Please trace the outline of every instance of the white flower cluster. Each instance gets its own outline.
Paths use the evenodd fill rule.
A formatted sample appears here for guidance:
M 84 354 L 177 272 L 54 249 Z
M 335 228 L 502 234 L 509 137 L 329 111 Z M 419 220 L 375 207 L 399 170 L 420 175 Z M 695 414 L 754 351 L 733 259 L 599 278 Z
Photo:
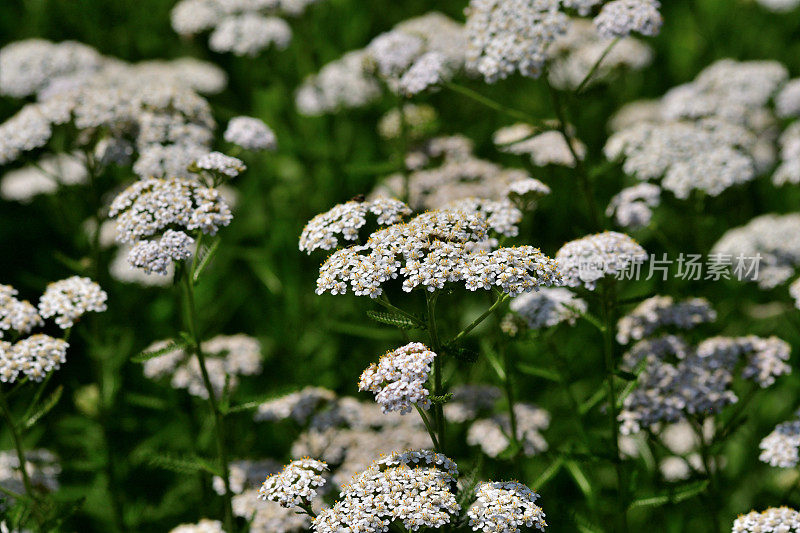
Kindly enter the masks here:
M 778 13 L 787 13 L 797 8 L 800 4 L 800 0 L 756 0 L 761 6 L 770 11 Z
M 185 523 L 187 524 L 182 524 L 172 529 L 169 533 L 225 533 L 221 522 L 217 520 L 206 519 L 202 519 L 198 522 L 193 524 Z
M 212 93 L 224 89 L 227 80 L 224 72 L 211 64 L 188 58 L 165 61 L 151 61 L 129 64 L 110 58 L 101 57 L 99 68 L 88 71 L 79 69 L 59 72 L 58 76 L 41 80 L 36 67 L 15 71 L 16 78 L 8 83 L 29 86 L 38 98 L 37 102 L 28 104 L 0 126 L 0 165 L 16 160 L 24 153 L 45 146 L 50 140 L 54 127 L 68 123 L 78 131 L 75 148 L 88 149 L 101 164 L 124 163 L 136 149 L 139 156 L 133 170 L 140 176 L 187 175 L 187 165 L 208 151 L 213 138 L 214 121 L 209 105 L 197 92 Z M 24 53 L 26 40 L 2 48 L 1 55 Z M 27 64 L 29 58 L 14 59 L 21 64 Z
M 0 197 L 7 200 L 28 203 L 35 197 L 39 195 L 55 193 L 60 186 L 71 186 L 86 183 L 87 173 L 83 156 L 78 153 L 60 154 L 42 156 L 35 165 L 30 165 L 6 172 L 0 181 Z
M 768 214 L 756 217 L 743 226 L 728 230 L 712 248 L 712 254 L 727 254 L 734 258 L 742 254 L 755 257 L 758 253 L 761 257 L 759 263 L 758 272 L 747 273 L 752 281 L 757 281 L 759 286 L 764 289 L 773 288 L 786 282 L 793 276 L 795 269 L 800 263 L 800 214 L 793 213 L 784 215 Z
M 411 214 L 411 209 L 402 202 L 392 199 L 378 198 L 370 201 L 350 201 L 343 204 L 339 204 L 330 210 L 314 217 L 305 227 L 300 237 L 299 250 L 310 253 L 317 249 L 331 250 L 339 246 L 339 234 L 346 241 L 358 241 L 358 231 L 367 223 L 366 216 L 369 213 L 376 215 L 378 224 L 384 226 L 392 225 L 401 221 L 403 217 Z
M 647 226 L 651 221 L 654 208 L 659 206 L 661 201 L 661 189 L 656 185 L 649 183 L 642 183 L 623 189 L 612 198 L 606 210 L 606 216 L 614 216 L 615 220 L 622 228 L 637 228 Z
M 425 388 L 425 384 L 428 379 L 433 361 L 437 354 L 431 351 L 422 343 L 414 342 L 388 352 L 380 358 L 378 363 L 370 365 L 362 374 L 359 381 L 359 390 L 373 392 L 377 403 L 381 406 L 384 413 L 395 411 L 405 414 L 411 412 L 413 405 L 426 410 L 430 408 L 429 391 Z
M 230 120 L 224 133 L 223 137 L 225 141 L 235 144 L 244 149 L 254 151 L 275 150 L 277 146 L 277 140 L 274 132 L 262 121 L 256 118 L 245 116 L 239 116 Z
M 487 240 L 489 225 L 484 215 L 471 211 L 444 209 L 424 213 L 403 224 L 396 224 L 374 232 L 365 244 L 352 246 L 336 251 L 320 268 L 320 275 L 317 281 L 317 293 L 345 294 L 349 288 L 357 295 L 368 295 L 374 299 L 383 292 L 382 284 L 403 275 L 403 291 L 409 292 L 421 286 L 432 292 L 442 288 L 448 283 L 463 282 L 468 290 L 489 289 L 495 287 L 513 296 L 559 282 L 559 276 L 553 261 L 531 246 L 502 248 L 489 252 L 475 245 Z
M 778 508 L 769 508 L 762 512 L 752 511 L 748 514 L 739 516 L 734 522 L 732 528 L 732 533 L 796 533 L 800 532 L 800 513 L 788 507 L 780 507 Z
M 800 278 L 797 279 L 790 285 L 789 289 L 790 295 L 795 301 L 795 307 L 800 308 Z
M 238 376 L 249 376 L 261 373 L 262 367 L 261 346 L 258 340 L 243 334 L 235 335 L 220 335 L 203 342 L 202 347 L 206 362 L 206 368 L 216 396 L 220 396 L 226 388 L 233 391 L 238 385 Z M 144 375 L 152 380 L 171 376 L 171 385 L 177 389 L 186 389 L 191 395 L 208 399 L 208 392 L 205 387 L 197 358 L 189 356 L 187 352 L 180 348 L 145 361 L 143 369 Z M 145 352 L 154 352 L 168 347 L 172 341 L 158 341 L 147 348 Z
M 497 387 L 490 385 L 462 385 L 454 387 L 451 391 L 453 396 L 443 407 L 445 416 L 448 421 L 460 423 L 475 420 L 481 413 L 491 411 L 502 394 L 501 390 Z
M 476 489 L 476 502 L 468 509 L 469 524 L 473 531 L 482 531 L 486 533 L 519 533 L 523 527 L 530 528 L 534 527 L 543 532 L 547 525 L 545 521 L 545 512 L 535 503 L 540 496 L 524 484 L 512 481 L 513 482 L 495 482 L 481 483 Z
M 248 0 L 231 2 L 223 0 L 181 0 L 174 7 L 171 13 L 172 28 L 180 35 L 191 36 L 211 30 L 208 47 L 217 52 L 230 52 L 239 56 L 254 56 L 271 45 L 284 50 L 290 43 L 292 36 L 291 28 L 285 20 L 275 15 L 283 15 L 296 16 L 302 14 L 306 6 L 319 0 Z
M 745 129 L 730 123 L 718 121 L 700 121 L 693 122 L 640 123 L 612 135 L 605 144 L 604 153 L 609 160 L 623 160 L 623 171 L 642 180 L 662 178 L 661 187 L 671 191 L 680 199 L 686 199 L 692 190 L 701 190 L 715 197 L 732 186 L 752 180 L 756 174 L 755 164 L 747 149 L 755 143 L 755 137 Z
M 301 390 L 260 404 L 254 417 L 255 421 L 272 421 L 292 419 L 299 424 L 303 424 L 322 406 L 334 401 L 336 397 L 335 392 L 319 387 L 306 387 Z
M 13 345 L 4 341 L 0 341 L 0 381 L 14 383 L 19 375 L 22 374 L 32 381 L 40 382 L 52 371 L 57 369 L 66 362 L 66 354 L 69 344 L 62 339 L 57 339 L 44 334 L 35 334 L 18 341 Z
M 656 0 L 613 0 L 604 5 L 600 12 L 593 20 L 599 34 L 605 38 L 626 37 L 631 33 L 635 32 L 648 36 L 656 36 L 660 31 L 663 21 L 659 11 L 660 3 Z
M 623 69 L 640 70 L 651 64 L 653 57 L 652 49 L 640 40 L 629 36 L 618 41 L 609 49 L 614 39 L 601 36 L 596 30 L 591 21 L 575 18 L 571 18 L 566 33 L 558 37 L 550 47 L 548 54 L 550 63 L 548 69 L 548 79 L 553 86 L 563 90 L 576 89 L 586 78 L 604 54 L 602 61 L 584 86 L 588 86 L 609 79 L 612 73 Z
M 776 377 L 790 372 L 791 368 L 786 364 L 790 351 L 789 345 L 780 339 L 748 336 L 738 338 L 718 337 L 707 339 L 693 349 L 678 337 L 667 337 L 640 341 L 625 356 L 625 366 L 632 370 L 643 357 L 647 361 L 634 391 L 625 398 L 619 417 L 622 434 L 634 433 L 657 424 L 681 421 L 688 415 L 708 415 L 716 413 L 729 404 L 736 403 L 738 399 L 730 387 L 735 377 L 734 370 L 740 361 L 745 360 L 740 376 L 744 379 L 751 379 L 763 388 L 773 384 Z
M 465 36 L 463 26 L 438 12 L 432 12 L 401 22 L 389 31 L 374 38 L 365 48 L 352 51 L 325 66 L 316 74 L 309 76 L 298 90 L 295 99 L 299 112 L 308 115 L 317 115 L 333 112 L 343 108 L 359 107 L 375 101 L 381 94 L 381 82 L 385 83 L 393 92 L 408 95 L 416 94 L 449 79 L 464 63 Z
M 510 309 L 522 318 L 528 328 L 536 330 L 551 327 L 563 322 L 574 324 L 577 318 L 588 310 L 587 303 L 582 299 L 577 297 L 573 292 L 565 288 L 558 287 L 554 288 L 544 288 L 538 291 L 521 295 L 513 299 L 510 304 Z
M 237 176 L 247 168 L 244 162 L 237 158 L 223 154 L 217 151 L 213 151 L 200 157 L 194 162 L 194 166 L 198 169 L 220 174 L 232 179 Z
M 82 315 L 88 312 L 104 312 L 107 308 L 106 303 L 107 295 L 98 284 L 86 277 L 74 276 L 48 285 L 45 292 L 40 299 L 38 306 L 41 317 L 46 318 L 55 317 L 56 324 L 63 329 L 71 328 Z
M 533 165 L 541 167 L 551 165 L 565 166 L 573 168 L 576 164 L 572 149 L 580 159 L 585 158 L 586 146 L 578 140 L 573 140 L 571 150 L 560 132 L 552 130 L 536 133 L 535 129 L 524 122 L 496 130 L 493 140 L 501 151 L 519 155 L 528 155 Z
M 521 447 L 522 453 L 527 456 L 532 456 L 548 449 L 548 444 L 541 434 L 541 430 L 548 429 L 550 422 L 550 416 L 548 412 L 538 407 L 523 403 L 516 403 L 514 408 L 517 430 L 517 440 Z M 510 418 L 507 412 L 488 419 L 480 419 L 471 424 L 467 433 L 467 444 L 479 446 L 484 453 L 491 457 L 497 457 L 508 448 L 512 441 L 509 436 L 512 435 Z
M 0 70 L 3 74 L 0 78 L 0 94 L 21 98 L 35 94 L 44 88 L 54 79 L 74 75 L 90 75 L 101 67 L 104 58 L 94 49 L 78 42 L 70 41 L 55 43 L 41 39 L 29 39 L 11 43 L 0 49 Z
M 134 244 L 129 255 L 131 264 L 146 271 L 166 275 L 168 266 L 174 261 L 193 256 L 191 248 L 195 241 L 183 230 L 193 231 L 198 230 L 205 234 L 214 235 L 220 227 L 228 225 L 232 219 L 231 211 L 218 190 L 185 178 L 171 178 L 165 179 L 152 178 L 136 182 L 119 194 L 113 201 L 109 210 L 109 217 L 117 219 L 117 241 Z M 159 240 L 146 240 L 164 232 Z
M 634 263 L 644 261 L 647 257 L 647 252 L 633 239 L 627 235 L 622 233 L 608 231 L 602 233 L 594 234 L 566 243 L 556 254 L 556 261 L 565 285 L 572 287 L 584 286 L 587 290 L 594 290 L 599 280 L 605 277 L 613 277 L 621 274 Z
M 794 468 L 800 461 L 800 419 L 796 419 L 776 425 L 774 430 L 761 441 L 759 446 L 762 451 L 759 456 L 760 460 L 774 467 L 787 468 Z
M 776 113 L 779 117 L 786 118 L 796 117 L 800 116 L 800 79 L 793 79 L 785 84 L 779 93 L 775 97 L 775 103 Z
M 455 478 L 458 473 L 456 464 L 445 456 L 429 450 L 395 452 L 374 462 L 369 468 L 354 477 L 350 484 L 343 487 L 339 501 L 331 508 L 323 510 L 313 521 L 312 528 L 318 533 L 338 533 L 342 531 L 387 531 L 391 522 L 400 521 L 406 529 L 415 531 L 422 527 L 439 528 L 451 522 L 460 509 L 454 492 Z
M 284 507 L 289 508 L 307 504 L 316 497 L 318 488 L 322 487 L 325 483 L 324 475 L 328 470 L 327 463 L 313 459 L 304 458 L 290 462 L 280 473 L 267 477 L 259 490 L 259 499 L 274 501 Z
M 692 298 L 677 302 L 670 296 L 654 296 L 643 301 L 618 321 L 616 339 L 619 344 L 627 344 L 632 340 L 637 341 L 650 336 L 658 330 L 667 327 L 675 327 L 686 330 L 691 329 L 700 324 L 714 322 L 717 316 L 716 312 L 705 298 Z
M 800 121 L 795 121 L 786 128 L 779 138 L 778 143 L 780 146 L 780 164 L 773 174 L 772 179 L 773 183 L 777 186 L 781 186 L 787 184 L 800 184 Z
M 55 491 L 59 488 L 58 476 L 61 472 L 61 467 L 53 453 L 45 449 L 36 449 L 34 450 L 26 450 L 24 454 L 25 469 L 31 481 L 36 487 L 44 489 L 50 492 Z M 0 455 L 0 487 L 17 494 L 24 494 L 25 488 L 20 469 L 20 462 L 15 450 L 1 450 Z M 4 493 L 4 503 L 12 504 L 14 500 Z M 4 505 L 0 502 L 0 512 L 5 510 Z
M 466 10 L 467 17 L 466 28 L 468 43 L 466 53 L 467 67 L 480 73 L 489 84 L 504 79 L 516 72 L 529 77 L 539 77 L 548 57 L 548 48 L 555 39 L 566 31 L 569 19 L 561 10 L 561 0 L 472 0 Z
M 26 300 L 20 300 L 16 298 L 18 291 L 10 285 L 0 285 L 0 339 L 2 339 L 5 331 L 13 330 L 19 334 L 28 334 L 36 327 L 42 327 L 44 323 L 36 307 Z

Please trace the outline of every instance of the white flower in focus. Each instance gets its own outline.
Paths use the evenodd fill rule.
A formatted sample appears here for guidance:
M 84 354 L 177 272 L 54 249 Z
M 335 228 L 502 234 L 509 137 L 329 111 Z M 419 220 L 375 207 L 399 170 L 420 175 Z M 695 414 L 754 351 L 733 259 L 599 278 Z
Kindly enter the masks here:
M 482 531 L 486 533 L 502 532 L 507 533 L 519 533 L 523 527 L 529 528 L 533 527 L 544 532 L 546 525 L 543 509 L 534 503 L 540 498 L 538 494 L 525 485 L 517 482 L 489 482 L 480 484 L 476 489 L 476 502 L 468 509 L 469 524 L 473 531 Z
M 517 424 L 517 441 L 521 448 L 521 452 L 526 456 L 532 456 L 547 450 L 549 445 L 540 432 L 548 428 L 550 423 L 550 414 L 545 410 L 526 403 L 518 403 L 513 407 Z M 512 435 L 509 415 L 504 413 L 488 419 L 480 419 L 471 424 L 467 433 L 467 441 L 469 445 L 480 446 L 481 450 L 489 457 L 497 457 L 511 445 L 512 441 L 509 436 Z
M 224 140 L 237 145 L 246 150 L 256 151 L 269 150 L 273 150 L 277 147 L 277 142 L 275 134 L 264 122 L 256 118 L 244 116 L 239 116 L 230 120 L 223 136 Z
M 289 508 L 307 504 L 317 496 L 317 490 L 325 484 L 324 474 L 328 471 L 327 463 L 308 458 L 299 460 L 293 461 L 286 466 L 280 473 L 267 477 L 259 490 L 259 498 L 276 502 L 282 506 Z
M 26 300 L 18 300 L 15 296 L 19 293 L 12 286 L 0 284 L 0 339 L 2 339 L 5 331 L 12 330 L 20 334 L 26 334 L 31 332 L 34 328 L 43 326 L 44 322 L 36 307 Z
M 174 263 L 186 260 L 193 256 L 195 240 L 182 231 L 167 230 L 158 240 L 143 240 L 135 243 L 128 252 L 127 259 L 130 265 L 141 270 L 147 275 L 152 274 L 167 276 L 172 270 Z
M 48 285 L 45 292 L 40 299 L 38 307 L 40 315 L 44 318 L 56 317 L 55 321 L 61 329 L 71 328 L 82 315 L 88 312 L 104 312 L 107 308 L 106 303 L 107 295 L 98 284 L 86 277 L 74 276 Z
M 600 35 L 607 38 L 618 37 L 625 37 L 634 32 L 653 37 L 659 33 L 663 20 L 659 11 L 660 3 L 656 0 L 614 0 L 605 4 L 598 15 L 594 19 L 594 23 Z
M 762 512 L 752 511 L 745 515 L 741 515 L 733 522 L 732 533 L 796 533 L 800 532 L 800 513 L 787 507 L 781 507 L 779 508 L 769 508 Z
M 52 371 L 59 369 L 61 364 L 66 363 L 66 352 L 69 346 L 67 342 L 61 339 L 57 339 L 44 334 L 36 334 L 19 341 L 13 345 L 10 354 L 5 354 L 14 360 L 11 364 L 33 381 L 40 382 Z
M 359 390 L 373 392 L 377 402 L 385 413 L 399 410 L 402 415 L 411 412 L 413 405 L 426 410 L 430 408 L 429 392 L 425 387 L 425 383 L 428 379 L 433 361 L 437 355 L 421 343 L 411 343 L 387 353 L 381 357 L 377 364 L 373 364 L 362 373 L 359 382 Z

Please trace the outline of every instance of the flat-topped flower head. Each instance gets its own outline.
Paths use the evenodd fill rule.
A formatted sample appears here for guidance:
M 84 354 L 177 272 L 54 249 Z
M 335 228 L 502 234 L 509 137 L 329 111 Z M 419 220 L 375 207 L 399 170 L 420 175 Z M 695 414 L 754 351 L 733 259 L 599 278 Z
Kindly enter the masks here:
M 781 507 L 777 508 L 769 508 L 762 512 L 752 511 L 747 514 L 739 516 L 734 522 L 732 528 L 732 533 L 796 533 L 800 532 L 800 513 L 793 509 L 786 507 Z
M 385 413 L 399 410 L 401 414 L 409 413 L 414 405 L 426 410 L 430 407 L 429 392 L 425 387 L 425 383 L 428 379 L 433 361 L 437 355 L 421 343 L 415 342 L 406 345 L 389 352 L 382 356 L 377 364 L 373 364 L 363 372 L 359 381 L 359 390 L 373 392 L 377 402 Z
M 132 246 L 127 255 L 128 262 L 132 266 L 141 270 L 146 274 L 154 274 L 165 276 L 169 274 L 174 263 L 191 258 L 194 254 L 194 248 L 195 240 L 183 232 L 169 229 L 158 239 L 138 241 Z
M 539 495 L 524 484 L 514 481 L 488 482 L 479 484 L 475 490 L 476 502 L 468 509 L 469 524 L 473 531 L 482 531 L 486 533 L 519 533 L 524 528 L 535 528 L 544 532 L 546 525 L 545 514 L 540 506 L 536 505 Z
M 550 423 L 550 414 L 545 410 L 533 405 L 524 403 L 518 403 L 513 406 L 517 425 L 517 441 L 521 447 L 521 452 L 527 456 L 532 456 L 547 450 L 548 444 L 540 432 L 548 428 Z M 509 414 L 505 413 L 486 419 L 480 419 L 471 424 L 467 433 L 467 444 L 479 446 L 484 453 L 490 457 L 497 457 L 511 445 L 511 426 Z
M 472 0 L 466 10 L 467 17 L 466 28 L 468 41 L 467 54 L 467 67 L 480 73 L 489 84 L 505 78 L 517 71 L 524 76 L 539 77 L 547 59 L 548 47 L 557 37 L 566 31 L 568 17 L 561 11 L 561 0 L 541 0 L 533 2 L 528 0 Z
M 715 321 L 717 316 L 715 311 L 707 300 L 703 298 L 692 298 L 678 302 L 669 296 L 654 296 L 643 301 L 618 321 L 616 340 L 621 344 L 626 344 L 632 340 L 637 341 L 650 336 L 660 328 L 675 327 L 686 330 L 691 329 L 701 324 Z
M 567 243 L 555 254 L 559 270 L 567 286 L 574 287 L 583 286 L 590 290 L 594 290 L 598 281 L 605 277 L 619 277 L 634 264 L 642 262 L 647 258 L 647 253 L 637 242 L 627 235 L 622 233 L 609 231 L 591 235 Z
M 237 176 L 247 168 L 244 162 L 237 158 L 214 151 L 207 154 L 197 159 L 194 165 L 197 169 L 207 171 L 215 175 L 219 175 L 229 178 L 233 178 Z
M 171 178 L 165 179 L 151 178 L 135 182 L 116 197 L 110 206 L 109 217 L 117 219 L 117 241 L 125 243 L 133 243 L 144 238 L 153 236 L 170 227 L 177 227 L 192 231 L 199 230 L 205 234 L 214 235 L 220 227 L 228 225 L 233 216 L 218 190 L 210 188 L 191 180 L 180 178 Z
M 31 332 L 34 328 L 43 326 L 44 322 L 36 307 L 26 300 L 20 300 L 16 298 L 17 290 L 11 286 L 7 285 L 0 285 L 0 339 L 4 337 L 4 333 L 10 330 L 20 334 L 26 334 Z
M 64 340 L 54 338 L 44 334 L 34 334 L 19 341 L 12 346 L 10 350 L 5 350 L 0 361 L 0 374 L 13 375 L 15 380 L 18 374 L 23 374 L 31 380 L 39 383 L 51 372 L 60 368 L 60 365 L 66 363 L 66 354 L 69 344 Z
M 598 15 L 594 19 L 594 23 L 600 35 L 607 38 L 620 37 L 625 37 L 634 32 L 649 36 L 654 36 L 658 34 L 663 23 L 662 17 L 659 11 L 660 3 L 656 0 L 614 0 L 605 4 Z
M 457 471 L 455 463 L 445 456 L 429 450 L 395 452 L 376 461 L 368 468 L 355 476 L 350 483 L 343 487 L 339 501 L 331 508 L 322 511 L 313 522 L 312 527 L 318 533 L 338 533 L 344 530 L 373 531 L 387 531 L 389 524 L 394 521 L 400 521 L 406 529 L 415 531 L 423 527 L 438 528 L 450 523 L 460 510 L 454 490 Z
M 266 16 L 256 13 L 246 13 L 226 16 L 219 23 L 209 37 L 209 48 L 216 52 L 230 52 L 238 56 L 254 56 L 271 45 L 280 50 L 285 49 L 291 41 L 292 37 L 291 28 L 285 20 L 277 17 Z
M 277 141 L 275 133 L 261 120 L 256 118 L 245 116 L 238 116 L 230 120 L 226 129 L 223 135 L 224 140 L 237 145 L 244 149 L 253 151 L 274 150 L 277 146 Z
M 88 312 L 104 312 L 107 308 L 106 303 L 107 295 L 98 284 L 86 277 L 73 276 L 63 280 L 49 284 L 45 292 L 40 299 L 38 307 L 40 315 L 44 318 L 49 318 L 55 316 L 55 322 L 63 329 L 71 328 L 82 315 Z
M 800 419 L 796 419 L 778 424 L 773 431 L 760 442 L 759 447 L 762 450 L 759 456 L 760 460 L 775 467 L 786 468 L 794 468 L 800 461 Z
M 366 217 L 368 213 L 376 216 L 378 225 L 389 225 L 397 223 L 405 216 L 411 214 L 411 209 L 399 200 L 380 198 L 374 200 L 362 201 L 353 200 L 336 206 L 330 210 L 314 217 L 305 227 L 300 238 L 300 250 L 309 253 L 317 249 L 331 250 L 339 246 L 339 235 L 346 241 L 356 241 L 358 237 L 358 230 L 367 223 Z
M 301 390 L 260 404 L 254 417 L 255 421 L 277 421 L 291 418 L 299 424 L 305 424 L 309 419 L 319 408 L 332 402 L 336 399 L 336 395 L 333 391 L 320 387 L 307 386 Z
M 182 524 L 172 529 L 169 533 L 226 533 L 221 522 L 216 520 L 207 519 L 203 518 L 199 522 L 191 524 Z
M 305 458 L 290 462 L 280 473 L 267 477 L 259 491 L 259 499 L 274 501 L 287 508 L 306 505 L 316 497 L 318 489 L 326 483 L 324 475 L 328 470 L 328 465 L 324 462 L 308 458 Z

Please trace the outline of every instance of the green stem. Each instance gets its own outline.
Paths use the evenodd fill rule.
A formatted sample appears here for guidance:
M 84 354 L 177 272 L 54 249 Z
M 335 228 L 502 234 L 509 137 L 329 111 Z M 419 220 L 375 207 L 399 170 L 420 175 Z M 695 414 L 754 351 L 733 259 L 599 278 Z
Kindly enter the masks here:
M 435 308 L 438 297 L 438 292 L 426 292 L 427 314 L 431 348 L 437 355 L 434 359 L 434 387 L 433 396 L 441 396 L 444 394 L 443 387 L 443 368 L 441 344 L 439 338 L 435 315 Z M 445 453 L 445 432 L 446 432 L 444 415 L 442 405 L 437 403 L 433 406 L 438 433 L 438 442 L 441 453 Z
M 702 422 L 695 419 L 690 419 L 695 432 L 700 443 L 701 458 L 706 477 L 709 481 L 709 494 L 707 500 L 715 533 L 722 531 L 719 517 L 720 511 L 719 505 L 720 501 L 720 495 L 718 482 L 716 474 L 716 464 L 712 460 L 709 443 L 704 435 Z
M 205 355 L 202 349 L 202 340 L 198 328 L 197 310 L 195 305 L 194 286 L 192 280 L 197 254 L 195 254 L 195 260 L 191 268 L 183 268 L 183 276 L 186 300 L 187 322 L 192 340 L 192 347 L 198 361 L 202 378 L 208 397 L 208 404 L 213 416 L 217 448 L 225 491 L 224 497 L 225 515 L 225 531 L 235 533 L 232 506 L 232 499 L 233 495 L 230 486 L 229 463 L 225 438 L 224 418 L 219 408 L 218 401 L 206 367 Z M 197 245 L 199 250 L 201 238 L 197 238 Z
M 439 444 L 435 429 L 433 427 L 428 417 L 425 413 L 419 406 L 415 404 L 415 407 L 420 415 L 427 430 L 431 438 L 435 448 L 437 452 L 441 452 L 441 448 Z
M 586 198 L 590 216 L 594 228 L 598 230 L 602 228 L 600 215 L 595 200 L 591 180 L 582 160 L 577 153 L 574 146 L 574 140 L 569 134 L 567 130 L 567 125 L 565 112 L 558 91 L 554 88 L 545 80 L 545 82 L 549 90 L 554 108 L 558 121 L 558 130 L 561 134 L 574 160 L 582 190 Z
M 19 468 L 22 478 L 26 494 L 31 500 L 35 500 L 35 493 L 30 479 L 26 469 L 26 462 L 24 453 L 24 449 L 21 437 L 6 399 L 4 392 L 0 388 L 0 410 L 2 410 L 3 416 L 6 420 L 8 429 L 11 434 L 14 446 L 19 463 Z
M 564 390 L 571 408 L 578 431 L 588 451 L 592 449 L 590 440 L 585 428 L 581 414 L 581 406 L 566 377 L 567 375 L 567 369 L 559 353 L 556 344 L 548 337 L 547 342 L 554 361 L 559 380 Z
M 600 66 L 602 62 L 608 55 L 620 40 L 618 36 L 609 43 L 609 44 L 595 63 L 585 77 L 574 91 L 577 96 L 582 93 Z
M 503 303 L 509 298 L 508 294 L 504 294 L 500 295 L 490 308 L 477 318 L 469 325 L 452 339 L 445 344 L 451 346 L 457 343 L 467 335 L 476 327 L 482 323 L 487 318 Z
M 618 510 L 618 531 L 628 532 L 624 474 L 620 458 L 616 392 L 614 381 L 615 368 L 616 364 L 614 352 L 614 332 L 616 304 L 616 296 L 612 280 L 604 280 L 601 295 L 604 327 L 603 334 L 603 350 L 608 400 L 608 419 L 612 442 L 613 461 L 615 466 L 617 485 L 616 489 Z
M 511 108 L 497 101 L 469 88 L 453 82 L 446 82 L 444 86 L 477 102 L 489 108 L 516 119 L 527 123 L 542 131 L 553 130 L 552 126 L 549 126 L 539 119 L 519 110 Z
M 519 435 L 517 429 L 517 422 L 514 407 L 515 402 L 514 397 L 512 379 L 512 375 L 514 375 L 513 361 L 508 348 L 502 340 L 499 348 L 502 352 L 505 378 L 504 380 L 504 386 L 508 407 L 511 437 L 513 443 L 519 452 Z

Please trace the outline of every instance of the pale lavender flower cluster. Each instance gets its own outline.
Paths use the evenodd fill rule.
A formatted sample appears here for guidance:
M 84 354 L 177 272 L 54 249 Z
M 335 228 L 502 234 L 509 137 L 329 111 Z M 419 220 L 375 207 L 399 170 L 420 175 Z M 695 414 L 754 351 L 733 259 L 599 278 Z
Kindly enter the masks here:
M 317 490 L 325 484 L 324 474 L 328 471 L 328 465 L 324 462 L 309 458 L 304 458 L 290 463 L 279 473 L 267 477 L 259 490 L 259 499 L 268 500 L 278 503 L 283 507 L 289 508 L 307 504 L 317 496 Z
M 631 341 L 637 341 L 650 336 L 658 330 L 667 327 L 675 327 L 687 330 L 704 323 L 714 322 L 717 316 L 716 312 L 705 298 L 692 298 L 677 302 L 670 296 L 654 296 L 643 301 L 618 321 L 616 339 L 619 344 L 627 344 Z
M 536 330 L 551 327 L 563 322 L 574 324 L 577 318 L 588 310 L 587 303 L 568 289 L 560 287 L 554 288 L 544 288 L 538 291 L 524 294 L 513 299 L 510 304 L 510 309 L 520 317 L 528 328 Z
M 759 456 L 760 460 L 774 467 L 787 468 L 794 468 L 800 461 L 800 419 L 796 419 L 776 425 L 774 430 L 761 441 L 759 446 L 762 451 Z
M 380 405 L 384 413 L 395 411 L 405 414 L 411 412 L 413 405 L 426 410 L 430 408 L 429 391 L 424 387 L 430 374 L 433 361 L 437 355 L 421 343 L 414 342 L 388 352 L 380 358 L 378 363 L 370 365 L 362 374 L 359 381 L 359 390 L 374 392 L 376 402 Z
M 647 252 L 632 238 L 622 233 L 608 231 L 603 233 L 593 234 L 567 243 L 556 253 L 556 260 L 565 285 L 572 287 L 584 286 L 587 290 L 594 290 L 599 280 L 605 277 L 613 277 L 621 275 L 633 264 L 644 261 L 647 257 Z
M 458 470 L 456 464 L 445 456 L 429 450 L 416 451 L 395 452 L 374 462 L 370 467 L 355 476 L 351 482 L 342 489 L 339 500 L 333 507 L 323 510 L 313 521 L 312 528 L 318 533 L 338 533 L 345 530 L 358 531 L 387 531 L 389 524 L 397 519 L 406 529 L 415 531 L 422 527 L 439 528 L 451 522 L 460 510 L 454 490 Z
M 476 501 L 468 510 L 469 524 L 473 531 L 481 531 L 488 533 L 502 532 L 507 533 L 519 533 L 523 527 L 530 528 L 534 527 L 543 532 L 547 525 L 545 521 L 545 514 L 540 506 L 536 505 L 539 495 L 521 482 L 510 482 L 494 482 L 482 483 L 475 489 Z
M 227 226 L 232 219 L 231 211 L 217 189 L 207 187 L 195 181 L 182 178 L 163 179 L 151 178 L 136 182 L 119 194 L 113 201 L 109 210 L 109 216 L 117 220 L 117 241 L 134 245 L 127 257 L 132 265 L 154 273 L 165 275 L 168 267 L 173 261 L 185 259 L 193 255 L 192 245 L 194 241 L 187 232 L 197 231 L 214 236 L 220 227 Z M 159 240 L 147 239 L 162 234 Z

